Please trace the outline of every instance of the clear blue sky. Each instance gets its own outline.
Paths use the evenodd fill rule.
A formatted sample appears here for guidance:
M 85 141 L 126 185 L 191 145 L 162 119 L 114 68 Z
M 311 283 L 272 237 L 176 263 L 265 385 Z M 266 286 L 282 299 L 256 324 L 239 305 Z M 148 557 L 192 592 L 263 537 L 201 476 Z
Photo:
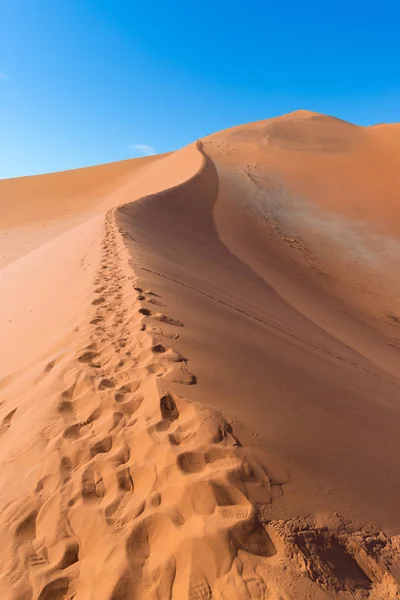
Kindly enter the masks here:
M 303 108 L 334 115 L 359 124 L 400 121 L 400 0 L 361 1 L 357 0 L 198 0 L 0 0 L 0 178 L 66 169 L 139 156 L 148 146 L 161 153 L 178 148 L 208 133 L 245 122 L 262 119 Z

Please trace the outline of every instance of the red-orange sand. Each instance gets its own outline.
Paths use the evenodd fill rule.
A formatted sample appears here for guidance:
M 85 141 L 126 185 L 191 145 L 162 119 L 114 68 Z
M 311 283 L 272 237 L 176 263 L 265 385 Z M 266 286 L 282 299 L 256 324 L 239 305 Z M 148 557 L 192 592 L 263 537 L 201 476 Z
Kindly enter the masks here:
M 363 128 L 320 114 L 300 111 L 276 119 L 240 126 L 208 136 L 174 153 L 62 173 L 0 181 L 1 222 L 0 319 L 0 600 L 252 600 L 395 600 L 400 596 L 400 125 Z

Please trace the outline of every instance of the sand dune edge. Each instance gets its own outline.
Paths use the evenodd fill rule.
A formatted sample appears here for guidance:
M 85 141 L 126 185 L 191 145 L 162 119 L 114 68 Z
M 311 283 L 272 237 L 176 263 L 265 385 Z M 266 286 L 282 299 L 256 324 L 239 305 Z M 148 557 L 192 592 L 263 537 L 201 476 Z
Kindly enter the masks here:
M 143 317 L 143 328 L 153 338 L 152 349 L 162 357 L 163 367 L 157 374 L 161 414 L 166 413 L 162 403 L 167 402 L 174 416 L 157 428 L 163 431 L 159 439 L 171 455 L 172 462 L 165 481 L 166 494 L 186 496 L 185 511 L 179 501 L 174 504 L 185 521 L 179 529 L 187 539 L 180 541 L 183 547 L 190 545 L 190 553 L 184 552 L 185 557 L 191 556 L 191 565 L 179 564 L 180 551 L 166 560 L 172 561 L 176 572 L 165 590 L 149 593 L 144 582 L 143 597 L 155 597 L 198 598 L 258 598 L 307 597 L 312 594 L 319 598 L 342 597 L 397 598 L 399 588 L 392 568 L 399 551 L 400 536 L 389 537 L 368 527 L 357 531 L 338 514 L 325 520 L 319 515 L 307 519 L 273 520 L 269 514 L 269 507 L 283 492 L 283 484 L 271 476 L 266 465 L 258 461 L 249 448 L 243 447 L 228 421 L 220 411 L 191 400 L 185 395 L 168 392 L 168 382 L 190 385 L 196 385 L 196 376 L 188 371 L 189 357 L 183 357 L 174 350 L 175 327 L 185 327 L 184 322 L 168 317 L 162 296 L 136 286 Z M 136 234 L 124 220 L 118 217 L 125 209 L 124 205 L 117 210 L 117 223 L 125 241 Z M 203 154 L 203 165 L 192 178 L 176 188 L 192 185 L 194 180 L 205 175 L 207 158 L 199 141 L 196 149 Z M 177 575 L 182 569 L 190 573 L 181 581 Z M 131 266 L 135 270 L 135 258 L 131 252 Z M 165 191 L 170 197 L 175 187 Z M 148 566 L 153 561 L 149 555 Z
M 111 600 L 185 598 L 192 600 L 217 599 L 367 598 L 377 600 L 398 598 L 398 585 L 393 567 L 400 548 L 399 536 L 390 538 L 367 527 L 356 532 L 341 516 L 324 521 L 321 516 L 277 521 L 270 518 L 269 506 L 284 493 L 283 483 L 274 479 L 267 469 L 237 437 L 228 419 L 219 411 L 190 399 L 190 390 L 197 385 L 197 375 L 191 372 L 190 356 L 182 356 L 173 346 L 186 323 L 170 315 L 162 294 L 141 286 L 135 268 L 135 258 L 126 243 L 136 233 L 122 217 L 126 205 L 105 214 L 100 263 L 95 274 L 88 316 L 68 355 L 47 364 L 43 376 L 58 374 L 50 393 L 53 415 L 41 435 L 43 467 L 26 475 L 27 484 L 19 499 L 2 507 L 1 522 L 5 530 L 0 588 L 5 599 L 73 600 L 82 599 Z M 205 162 L 190 179 L 167 191 L 170 196 L 183 189 L 205 171 Z M 3 418 L 0 433 L 6 437 L 16 411 L 12 411 Z

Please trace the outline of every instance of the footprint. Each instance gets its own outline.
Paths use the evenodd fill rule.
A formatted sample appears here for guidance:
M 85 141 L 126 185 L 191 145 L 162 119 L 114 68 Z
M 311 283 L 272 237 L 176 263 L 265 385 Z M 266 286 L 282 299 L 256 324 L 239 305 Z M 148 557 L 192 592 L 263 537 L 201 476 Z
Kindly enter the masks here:
M 158 317 L 161 322 L 171 325 L 175 326 L 184 327 L 184 325 L 181 321 L 174 319 L 171 318 L 165 315 L 162 315 Z
M 67 427 L 66 428 L 63 433 L 63 438 L 68 439 L 75 440 L 79 438 L 80 431 L 81 425 L 80 423 L 76 423 L 78 424 L 74 424 Z
M 17 410 L 17 408 L 15 408 L 15 409 L 8 413 L 4 418 L 0 427 L 0 435 L 4 433 L 8 430 L 11 425 L 11 422 L 13 417 Z
M 315 580 L 319 582 L 329 582 L 337 585 L 344 581 L 350 590 L 370 590 L 372 583 L 371 579 L 358 563 L 355 556 L 350 553 L 343 542 L 333 533 L 326 529 L 316 529 L 310 528 L 305 530 L 295 531 L 293 538 L 294 545 L 301 554 L 306 564 L 308 571 L 313 573 Z
M 229 449 L 225 450 L 220 448 L 212 448 L 205 453 L 205 460 L 207 464 L 212 470 L 227 469 L 235 469 L 243 466 L 242 461 Z
M 54 566 L 54 569 L 65 569 L 79 561 L 79 548 L 77 543 L 73 541 L 68 542 L 63 554 L 62 558 L 58 564 Z
M 96 306 L 101 304 L 105 302 L 105 298 L 104 297 L 100 297 L 96 299 L 91 302 L 91 304 Z
M 95 325 L 99 324 L 99 323 L 104 321 L 104 318 L 100 316 L 98 316 L 96 317 L 90 321 L 90 324 Z
M 112 440 L 110 436 L 108 436 L 98 442 L 91 447 L 91 456 L 93 457 L 98 454 L 101 453 L 107 453 L 111 450 L 112 444 Z
M 155 353 L 165 353 L 166 351 L 165 347 L 161 344 L 157 344 L 152 347 L 152 351 Z
M 118 391 L 123 394 L 128 393 L 134 391 L 136 391 L 137 388 L 136 385 L 131 386 L 133 385 L 129 383 L 121 386 Z M 135 384 L 139 383 L 140 382 L 135 382 Z M 136 389 L 133 389 L 134 388 Z
M 185 452 L 177 456 L 177 464 L 180 470 L 186 474 L 193 473 L 198 473 L 204 470 L 206 463 L 205 459 L 203 455 L 195 452 Z
M 160 409 L 163 420 L 173 421 L 179 418 L 179 412 L 177 408 L 174 400 L 171 394 L 168 393 L 160 398 Z
M 27 559 L 30 566 L 34 567 L 38 566 L 42 566 L 48 564 L 48 560 L 47 560 L 46 556 L 41 556 L 38 554 L 34 553 L 27 556 Z
M 38 482 L 34 491 L 36 496 L 37 496 L 40 498 L 44 489 L 44 484 L 48 476 L 43 476 Z
M 155 305 L 161 307 L 165 307 L 166 305 L 157 300 L 153 298 L 149 299 L 148 298 L 147 302 L 153 305 Z
M 22 541 L 26 541 L 35 539 L 36 533 L 36 524 L 37 512 L 38 511 L 34 510 L 17 525 L 15 532 L 15 536 L 19 538 Z
M 116 366 L 116 370 L 119 371 L 123 368 L 127 370 L 133 368 L 137 366 L 138 362 L 133 360 L 132 358 L 122 358 L 118 363 Z
M 62 415 L 66 417 L 73 414 L 73 406 L 71 402 L 67 400 L 61 400 L 57 408 L 58 412 L 62 414 Z
M 41 591 L 39 595 L 37 600 L 64 600 L 69 590 L 69 586 L 71 579 L 64 577 L 54 580 L 46 585 Z
M 133 381 L 128 384 L 125 384 L 120 387 L 116 392 L 114 397 L 116 402 L 120 403 L 125 401 L 126 399 L 126 395 L 132 393 L 136 392 L 139 389 L 140 385 L 140 381 Z
M 181 445 L 186 443 L 195 436 L 195 431 L 185 430 L 181 427 L 177 427 L 174 432 L 169 434 L 168 439 L 170 445 L 175 446 Z
M 133 596 L 132 587 L 130 577 L 128 572 L 121 576 L 114 588 L 111 597 L 110 595 L 110 600 L 130 600 Z
M 59 469 L 61 478 L 64 483 L 70 479 L 73 470 L 73 466 L 72 461 L 67 457 L 65 456 L 61 458 Z
M 165 338 L 174 339 L 178 339 L 179 338 L 179 334 L 175 333 L 169 333 L 164 331 L 160 328 L 152 327 L 150 330 L 151 333 L 155 335 L 164 337 Z
M 84 500 L 96 500 L 103 498 L 105 494 L 105 489 L 102 477 L 98 473 L 96 479 L 92 466 L 87 467 L 82 476 L 82 480 L 81 485 L 82 485 L 81 494 Z
M 118 352 L 122 349 L 126 348 L 128 341 L 129 341 L 128 338 L 120 337 L 122 338 L 118 338 L 113 344 L 116 349 L 117 353 Z
M 44 370 L 44 373 L 47 373 L 51 371 L 55 365 L 57 361 L 57 359 L 53 359 L 55 360 L 50 361 L 46 366 Z
M 162 376 L 166 375 L 167 372 L 169 372 L 170 367 L 165 365 L 165 363 L 161 364 L 162 363 L 159 363 L 155 364 L 148 364 L 146 367 L 146 371 L 149 373 L 158 377 L 162 377 Z
M 130 460 L 130 451 L 129 446 L 128 446 L 124 443 L 122 447 L 113 455 L 113 459 L 115 463 L 117 466 L 125 464 Z
M 80 356 L 79 355 L 78 361 L 84 363 L 89 363 L 93 361 L 94 359 L 98 357 L 98 353 L 93 351 L 87 351 Z
M 226 470 L 235 469 L 242 466 L 241 461 L 233 455 L 229 454 L 225 454 L 216 450 L 210 450 L 204 454 L 197 452 L 185 452 L 177 456 L 177 463 L 182 472 L 187 473 L 197 473 L 202 471 L 207 467 L 213 471 L 222 469 Z
M 174 383 L 178 383 L 184 385 L 196 385 L 197 383 L 197 377 L 193 374 L 184 369 L 182 369 L 179 371 L 171 377 L 171 381 Z
M 146 506 L 154 508 L 160 506 L 162 501 L 161 494 L 158 492 L 154 492 L 147 498 L 146 502 Z
M 212 596 L 212 592 L 210 587 L 205 577 L 201 577 L 195 576 L 190 579 L 188 594 L 188 600 L 211 600 Z
M 127 467 L 120 470 L 116 473 L 117 477 L 118 487 L 120 491 L 127 492 L 132 492 L 134 487 L 129 468 Z
M 189 379 L 192 380 L 192 374 L 188 371 L 186 366 L 189 360 L 184 356 L 170 347 L 167 352 L 167 356 L 171 363 L 169 371 L 169 377 L 178 382 L 185 382 Z
M 110 429 L 110 432 L 116 429 L 124 417 L 123 413 L 119 412 L 114 412 L 113 415 L 113 421 L 112 425 Z
M 115 382 L 113 378 L 104 378 L 100 380 L 98 387 L 99 390 L 111 389 L 115 387 Z
M 235 522 L 243 521 L 247 521 L 253 514 L 253 510 L 251 506 L 231 506 L 217 506 L 213 514 L 216 518 L 222 517 L 223 519 Z
M 115 400 L 119 402 L 121 410 L 124 411 L 125 414 L 130 415 L 134 414 L 140 407 L 144 400 L 143 396 L 140 394 L 130 399 L 123 396 L 122 400 Z

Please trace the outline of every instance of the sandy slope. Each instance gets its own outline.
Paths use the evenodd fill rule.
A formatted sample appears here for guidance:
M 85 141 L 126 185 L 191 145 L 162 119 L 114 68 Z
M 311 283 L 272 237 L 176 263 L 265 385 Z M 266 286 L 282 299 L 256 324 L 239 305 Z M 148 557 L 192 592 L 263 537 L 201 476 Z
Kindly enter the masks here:
M 330 118 L 303 112 L 222 132 L 132 172 L 122 164 L 91 170 L 42 177 L 42 191 L 29 202 L 30 179 L 12 181 L 24 198 L 27 222 L 59 220 L 61 236 L 34 239 L 37 248 L 1 270 L 2 288 L 1 337 L 8 342 L 2 346 L 0 524 L 2 538 L 0 580 L 1 598 L 127 600 L 131 598 L 249 599 L 398 598 L 400 566 L 398 501 L 400 490 L 398 447 L 399 399 L 398 266 L 399 222 L 398 126 L 362 129 Z M 59 177 L 64 191 L 53 211 L 51 183 L 46 177 Z M 3 227 L 16 229 L 26 225 L 13 208 Z M 75 212 L 72 221 L 60 218 L 63 205 Z
M 0 208 L 1 220 L 0 238 L 1 242 L 0 267 L 14 261 L 66 231 L 114 206 L 113 192 L 127 186 L 139 174 L 143 167 L 163 157 L 163 154 L 57 173 L 27 177 L 0 180 Z

